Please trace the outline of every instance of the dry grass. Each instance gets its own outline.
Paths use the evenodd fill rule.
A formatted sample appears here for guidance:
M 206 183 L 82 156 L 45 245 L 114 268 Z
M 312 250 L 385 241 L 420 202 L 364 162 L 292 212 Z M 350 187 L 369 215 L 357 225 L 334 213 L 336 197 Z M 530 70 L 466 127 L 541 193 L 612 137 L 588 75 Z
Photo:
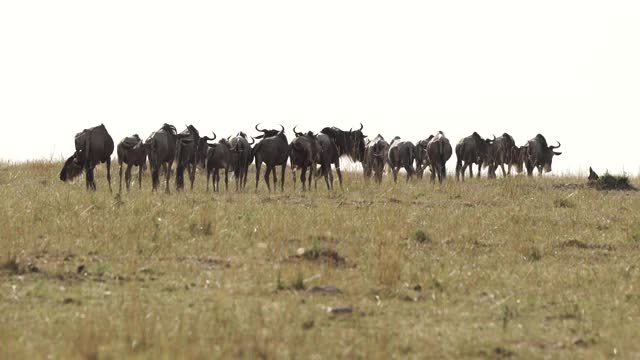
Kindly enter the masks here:
M 640 195 L 636 192 L 602 192 L 588 188 L 563 185 L 587 180 L 566 178 L 515 178 L 432 185 L 425 181 L 394 185 L 386 178 L 381 186 L 364 183 L 359 175 L 347 174 L 344 191 L 292 192 L 268 194 L 262 183 L 259 192 L 205 194 L 203 177 L 197 177 L 197 191 L 168 195 L 151 193 L 148 177 L 142 190 L 118 196 L 107 192 L 103 169 L 97 172 L 98 193 L 85 192 L 82 178 L 74 184 L 63 184 L 56 178 L 60 163 L 34 163 L 22 165 L 0 165 L 0 229 L 0 357 L 9 358 L 300 358 L 373 358 L 548 357 L 565 358 L 640 357 L 640 232 Z M 341 292 L 309 291 L 316 286 L 336 286 Z M 352 313 L 330 314 L 328 308 L 352 307 Z

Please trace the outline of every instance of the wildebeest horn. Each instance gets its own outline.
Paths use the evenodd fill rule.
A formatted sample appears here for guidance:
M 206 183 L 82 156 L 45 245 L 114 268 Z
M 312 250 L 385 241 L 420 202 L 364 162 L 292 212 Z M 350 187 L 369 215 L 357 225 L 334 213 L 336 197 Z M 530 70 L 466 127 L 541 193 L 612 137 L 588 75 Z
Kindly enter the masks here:
M 252 142 L 248 144 L 250 145 L 253 145 L 255 143 L 255 139 L 252 137 L 251 136 Z
M 296 131 L 297 126 L 298 125 L 294 126 L 293 131 L 296 137 L 298 137 L 304 135 L 303 133 L 300 133 Z
M 357 131 L 361 131 L 363 129 L 363 125 L 364 124 L 360 123 L 361 126 L 359 130 Z
M 281 133 L 284 133 L 284 129 L 285 130 L 283 126 L 280 124 L 279 124 L 281 127 Z
M 550 149 L 555 149 L 560 147 L 561 145 L 562 144 L 558 141 L 555 141 L 559 144 L 556 146 L 549 146 Z
M 255 125 L 255 127 L 256 131 L 263 132 L 267 131 L 265 130 L 261 130 L 257 127 L 261 124 L 259 123 Z
M 214 140 L 218 137 L 217 136 L 214 131 L 212 131 L 214 137 L 212 137 L 214 138 L 210 140 Z

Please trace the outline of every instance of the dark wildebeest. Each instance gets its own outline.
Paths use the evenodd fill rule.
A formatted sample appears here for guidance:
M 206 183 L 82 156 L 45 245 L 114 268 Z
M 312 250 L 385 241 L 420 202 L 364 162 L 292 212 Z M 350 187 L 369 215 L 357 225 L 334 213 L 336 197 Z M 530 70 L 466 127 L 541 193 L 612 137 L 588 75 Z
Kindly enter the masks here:
M 198 144 L 196 149 L 195 158 L 195 162 L 196 166 L 206 171 L 206 163 L 209 147 L 208 141 L 212 141 L 216 139 L 217 135 L 212 130 L 213 138 L 210 138 L 206 136 L 199 138 Z
M 456 171 L 456 179 L 459 180 L 461 175 L 464 182 L 464 177 L 467 167 L 469 167 L 470 177 L 473 178 L 473 164 L 478 164 L 478 177 L 480 177 L 483 161 L 487 155 L 488 147 L 493 141 L 482 139 L 478 133 L 474 132 L 473 134 L 460 140 L 456 146 L 455 150 L 457 158 Z
M 511 158 L 513 168 L 514 167 L 517 174 L 521 174 L 524 170 L 524 165 L 527 155 L 527 147 L 523 146 L 517 147 L 517 146 L 512 149 L 512 153 Z
M 250 147 L 256 142 L 253 138 L 251 143 L 248 142 L 247 135 L 240 131 L 235 137 L 231 138 L 230 142 L 232 148 L 236 149 L 237 155 L 233 165 L 233 169 L 236 187 L 236 192 L 240 188 L 244 189 L 246 186 L 249 166 L 253 160 L 252 148 Z
M 511 169 L 513 165 L 517 165 L 517 160 L 513 158 L 517 148 L 514 140 L 508 133 L 502 133 L 504 134 L 496 138 L 493 143 L 493 148 L 494 152 L 493 156 L 494 160 L 493 169 L 491 171 L 494 175 L 498 165 L 500 166 L 503 176 L 511 175 Z M 505 171 L 504 165 L 507 164 L 508 166 L 508 171 Z
M 396 136 L 391 142 L 388 153 L 388 160 L 393 176 L 394 182 L 397 182 L 397 175 L 401 167 L 405 169 L 407 173 L 406 181 L 408 182 L 414 174 L 415 170 L 413 165 L 415 158 L 415 148 L 414 144 L 408 141 L 402 141 L 401 138 Z
M 302 183 L 303 191 L 306 191 L 306 175 L 308 170 L 310 170 L 308 179 L 309 189 L 311 189 L 311 182 L 313 177 L 313 173 L 320 156 L 321 146 L 316 136 L 310 130 L 307 134 L 296 132 L 296 127 L 294 127 L 293 131 L 296 137 L 292 141 L 290 145 L 290 160 L 293 176 L 294 191 L 296 186 L 296 169 L 299 168 L 301 169 L 300 179 Z
M 389 150 L 389 145 L 383 137 L 382 135 L 378 134 L 375 138 L 368 143 L 365 150 L 365 156 L 363 164 L 365 178 L 373 176 L 377 183 L 381 183 L 385 164 L 386 164 Z
M 362 131 L 364 125 L 360 124 L 360 129 L 356 130 L 351 129 L 348 131 L 344 131 L 336 127 L 327 127 L 323 128 L 318 136 L 321 146 L 321 152 L 320 169 L 325 178 L 328 189 L 333 190 L 333 175 L 331 169 L 331 163 L 336 169 L 340 186 L 342 189 L 342 177 L 339 158 L 344 155 L 348 156 L 351 161 L 356 162 L 363 162 L 365 155 L 365 136 Z
M 424 170 L 430 166 L 429 160 L 427 152 L 427 148 L 429 141 L 434 137 L 431 134 L 427 139 L 421 140 L 416 144 L 415 149 L 416 171 L 416 175 L 420 180 L 423 176 Z
M 152 176 L 152 190 L 156 192 L 160 182 L 160 171 L 161 167 L 166 166 L 165 172 L 166 180 L 166 192 L 170 193 L 169 185 L 171 173 L 171 169 L 175 158 L 176 149 L 177 135 L 175 127 L 165 123 L 159 130 L 152 133 L 145 141 L 145 146 L 149 160 Z
M 107 167 L 107 178 L 110 190 L 111 192 L 111 158 L 114 148 L 114 142 L 103 124 L 84 130 L 75 135 L 75 152 L 71 157 L 67 159 L 61 171 L 59 176 L 62 181 L 66 181 L 71 180 L 81 174 L 84 169 L 85 173 L 86 188 L 92 190 L 96 190 L 96 186 L 94 178 L 94 169 L 97 164 L 102 163 L 106 163 Z
M 558 142 L 558 146 L 548 146 L 545 137 L 538 133 L 533 139 L 529 140 L 526 146 L 527 151 L 525 160 L 525 164 L 527 171 L 527 175 L 532 177 L 534 168 L 537 168 L 541 177 L 543 171 L 548 172 L 552 171 L 552 160 L 554 155 L 560 155 L 563 153 L 554 151 L 562 145 Z
M 289 145 L 284 131 L 284 127 L 281 125 L 281 131 L 271 130 L 259 130 L 256 124 L 256 129 L 264 134 L 256 137 L 263 139 L 254 147 L 253 152 L 255 158 L 256 172 L 256 192 L 258 187 L 261 166 L 263 162 L 266 164 L 266 170 L 264 178 L 270 193 L 271 189 L 269 182 L 269 176 L 273 171 L 274 192 L 277 188 L 276 166 L 281 166 L 281 191 L 284 191 L 284 180 L 287 162 L 289 155 Z
M 141 190 L 142 176 L 143 171 L 146 166 L 146 158 L 147 156 L 145 147 L 143 142 L 137 134 L 132 135 L 134 136 L 123 138 L 117 146 L 117 152 L 119 167 L 119 193 L 122 189 L 123 163 L 127 165 L 125 172 L 125 180 L 126 190 L 129 191 L 132 177 L 131 171 L 133 166 L 138 166 L 138 181 L 139 187 Z
M 487 177 L 491 179 L 495 179 L 496 175 L 495 171 L 498 166 L 496 159 L 498 150 L 495 142 L 496 138 L 494 134 L 493 140 L 486 139 L 485 142 L 487 145 L 484 155 L 481 160 L 482 162 L 482 168 L 487 168 Z
M 208 144 L 206 165 L 207 173 L 207 182 L 206 191 L 209 191 L 209 180 L 211 175 L 213 174 L 213 188 L 214 192 L 219 192 L 220 169 L 224 169 L 225 183 L 225 191 L 228 191 L 228 173 L 230 168 L 232 168 L 234 161 L 236 149 L 232 147 L 229 141 L 223 138 L 217 144 Z M 215 132 L 214 134 L 214 140 L 215 138 Z
M 429 158 L 431 173 L 431 181 L 435 182 L 436 175 L 440 184 L 446 177 L 446 163 L 452 155 L 452 149 L 448 139 L 447 139 L 442 131 L 439 131 L 429 142 L 427 146 L 427 154 Z
M 184 171 L 187 170 L 189 177 L 191 188 L 193 190 L 196 168 L 198 148 L 200 144 L 200 138 L 198 130 L 192 125 L 188 125 L 185 130 L 177 135 L 176 152 L 176 190 L 179 191 L 184 188 Z

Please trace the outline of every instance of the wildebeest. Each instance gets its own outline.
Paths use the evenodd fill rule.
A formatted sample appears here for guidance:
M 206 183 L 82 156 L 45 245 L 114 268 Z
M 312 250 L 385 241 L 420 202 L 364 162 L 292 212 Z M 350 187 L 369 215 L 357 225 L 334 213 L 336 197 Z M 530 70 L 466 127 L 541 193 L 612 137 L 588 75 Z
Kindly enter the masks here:
M 447 139 L 442 131 L 439 131 L 429 142 L 427 146 L 427 152 L 429 159 L 431 171 L 431 181 L 435 182 L 436 175 L 440 184 L 446 177 L 446 163 L 452 155 L 452 149 L 448 139 Z
M 229 169 L 233 166 L 236 148 L 234 150 L 228 140 L 223 138 L 217 144 L 208 144 L 206 165 L 207 173 L 207 181 L 206 190 L 209 191 L 209 179 L 213 173 L 213 188 L 214 192 L 219 192 L 220 169 L 224 170 L 225 182 L 225 191 L 228 191 L 228 177 Z
M 352 162 L 363 162 L 365 154 L 365 137 L 362 131 L 364 125 L 360 124 L 360 129 L 356 130 L 351 129 L 347 132 L 335 127 L 324 127 L 318 135 L 318 139 L 321 145 L 321 156 L 320 169 L 330 190 L 333 189 L 333 175 L 331 169 L 331 163 L 336 169 L 340 186 L 342 189 L 342 177 L 339 158 L 344 155 L 348 156 Z
M 430 164 L 427 152 L 427 148 L 429 141 L 434 137 L 431 135 L 426 139 L 418 141 L 415 147 L 416 172 L 416 176 L 421 179 L 423 176 L 424 170 L 429 167 Z
M 543 171 L 548 172 L 552 171 L 552 160 L 554 155 L 560 155 L 563 153 L 554 151 L 562 145 L 558 142 L 558 146 L 548 146 L 546 140 L 543 135 L 537 134 L 533 139 L 529 140 L 525 146 L 527 153 L 525 160 L 525 164 L 528 176 L 532 176 L 534 168 L 537 168 L 541 177 Z
M 200 138 L 198 130 L 192 125 L 187 125 L 185 130 L 177 135 L 176 152 L 176 190 L 179 191 L 184 188 L 184 171 L 186 170 L 189 176 L 190 183 L 192 191 L 194 186 L 196 167 L 196 159 L 200 142 Z
M 459 180 L 461 175 L 464 182 L 464 177 L 467 167 L 469 167 L 470 177 L 473 177 L 473 170 L 472 168 L 473 164 L 478 164 L 478 177 L 480 177 L 482 165 L 487 156 L 488 146 L 491 144 L 491 140 L 482 139 L 478 133 L 474 132 L 473 134 L 460 140 L 455 148 L 457 158 L 456 171 L 456 179 Z
M 365 156 L 364 163 L 363 161 L 364 174 L 366 178 L 373 176 L 377 183 L 381 183 L 385 165 L 387 162 L 387 156 L 389 149 L 389 145 L 383 137 L 383 136 L 379 134 L 366 145 Z
M 401 138 L 396 136 L 390 143 L 388 154 L 388 160 L 393 176 L 394 182 L 397 182 L 397 174 L 401 167 L 405 169 L 407 173 L 406 181 L 408 182 L 414 174 L 415 170 L 413 165 L 415 157 L 415 145 L 409 141 L 402 141 Z
M 289 145 L 284 131 L 284 127 L 281 125 L 281 130 L 271 137 L 275 130 L 258 130 L 264 133 L 256 138 L 263 138 L 259 143 L 254 146 L 253 153 L 255 158 L 256 172 L 256 192 L 258 187 L 261 166 L 263 162 L 266 164 L 265 181 L 270 193 L 271 189 L 269 182 L 269 175 L 273 171 L 274 192 L 276 189 L 277 179 L 275 166 L 281 166 L 281 191 L 284 191 L 284 180 L 287 162 L 289 155 Z
M 146 158 L 147 156 L 145 147 L 143 142 L 137 134 L 135 134 L 130 137 L 126 137 L 120 141 L 117 147 L 117 152 L 119 168 L 119 193 L 122 189 L 123 163 L 126 164 L 125 179 L 126 190 L 129 191 L 131 182 L 131 172 L 133 166 L 138 166 L 138 183 L 140 190 L 142 186 L 142 175 L 143 171 L 146 166 Z
M 145 141 L 145 146 L 149 160 L 152 176 L 152 190 L 156 192 L 159 185 L 160 169 L 163 165 L 166 165 L 166 169 L 165 173 L 166 179 L 166 192 L 170 193 L 169 185 L 172 166 L 175 158 L 177 135 L 175 127 L 165 123 L 160 129 L 152 133 Z
M 230 139 L 230 141 L 232 148 L 236 149 L 237 156 L 232 167 L 233 169 L 236 187 L 236 192 L 241 188 L 245 188 L 247 182 L 247 178 L 249 166 L 253 160 L 253 155 L 251 146 L 256 142 L 253 138 L 251 143 L 248 142 L 247 135 L 240 131 L 236 136 Z
M 306 190 L 307 171 L 309 170 L 309 176 L 308 181 L 310 190 L 314 171 L 319 160 L 321 148 L 320 144 L 316 136 L 313 132 L 302 133 L 296 132 L 296 127 L 294 127 L 293 131 L 296 137 L 290 142 L 290 160 L 293 176 L 294 191 L 296 184 L 296 169 L 299 168 L 301 169 L 300 179 L 302 183 L 303 191 Z
M 114 143 L 105 126 L 102 124 L 98 126 L 83 130 L 75 135 L 75 152 L 71 157 L 67 159 L 61 171 L 59 176 L 62 181 L 66 181 L 71 180 L 81 174 L 84 169 L 85 175 L 86 188 L 92 190 L 96 190 L 96 186 L 94 178 L 94 169 L 97 164 L 102 163 L 106 163 L 107 169 L 107 178 L 110 190 L 111 192 L 111 158 L 114 148 Z
M 514 159 L 514 155 L 516 155 L 516 147 L 514 139 L 508 133 L 503 133 L 502 135 L 496 138 L 493 143 L 493 161 L 494 159 L 493 168 L 491 171 L 494 175 L 498 166 L 500 166 L 503 176 L 511 175 L 511 169 L 514 164 L 517 168 L 517 159 Z M 505 171 L 504 165 L 507 164 L 508 166 L 508 171 Z

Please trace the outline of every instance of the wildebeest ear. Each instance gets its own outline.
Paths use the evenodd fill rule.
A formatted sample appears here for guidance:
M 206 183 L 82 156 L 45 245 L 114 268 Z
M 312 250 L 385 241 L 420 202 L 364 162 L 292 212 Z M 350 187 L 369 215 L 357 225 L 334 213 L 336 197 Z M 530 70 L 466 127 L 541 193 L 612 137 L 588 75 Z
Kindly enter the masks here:
M 560 155 L 563 153 L 561 152 L 554 152 L 556 151 L 552 152 L 556 155 Z

